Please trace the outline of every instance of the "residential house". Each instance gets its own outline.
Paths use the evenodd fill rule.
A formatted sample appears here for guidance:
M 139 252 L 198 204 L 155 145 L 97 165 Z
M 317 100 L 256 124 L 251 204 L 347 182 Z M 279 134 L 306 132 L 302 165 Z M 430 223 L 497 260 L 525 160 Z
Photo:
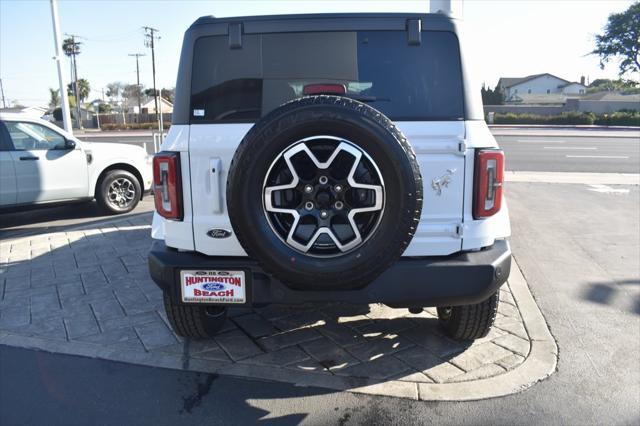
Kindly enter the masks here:
M 155 102 L 153 97 L 149 97 L 151 98 L 145 103 L 141 105 L 143 115 L 144 114 L 152 114 L 156 113 L 155 108 Z M 162 105 L 157 108 L 162 111 L 163 114 L 169 113 L 173 113 L 173 104 L 167 100 L 159 96 L 158 100 L 159 104 L 161 101 Z
M 517 101 L 521 95 L 536 94 L 534 95 L 547 94 L 581 95 L 586 93 L 586 87 L 584 84 L 584 77 L 582 77 L 580 83 L 566 80 L 548 73 L 530 75 L 525 77 L 509 78 L 504 77 L 499 79 L 498 86 L 504 91 L 506 101 Z

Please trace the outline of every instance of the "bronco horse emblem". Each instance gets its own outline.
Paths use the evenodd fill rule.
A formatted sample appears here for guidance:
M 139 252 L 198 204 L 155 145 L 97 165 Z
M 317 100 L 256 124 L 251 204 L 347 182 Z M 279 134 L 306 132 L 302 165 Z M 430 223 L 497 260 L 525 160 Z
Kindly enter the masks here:
M 437 178 L 432 179 L 431 186 L 439 197 L 442 193 L 442 189 L 447 188 L 451 180 L 452 176 L 456 171 L 458 169 L 447 169 L 447 172 L 441 176 Z

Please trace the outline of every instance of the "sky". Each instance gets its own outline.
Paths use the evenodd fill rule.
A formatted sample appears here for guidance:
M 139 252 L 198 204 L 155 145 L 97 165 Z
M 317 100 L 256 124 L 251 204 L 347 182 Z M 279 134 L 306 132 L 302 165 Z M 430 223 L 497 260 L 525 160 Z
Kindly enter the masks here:
M 233 1 L 162 1 L 148 0 L 136 1 L 58 0 L 61 32 L 80 36 L 82 51 L 77 60 L 79 77 L 89 80 L 92 90 L 90 99 L 100 98 L 102 89 L 112 81 L 136 84 L 136 60 L 127 54 L 142 53 L 148 55 L 140 58 L 140 81 L 146 87 L 152 86 L 151 53 L 144 45 L 143 25 L 158 28 L 160 37 L 156 46 L 157 87 L 174 87 L 183 34 L 192 22 L 200 16 L 213 15 L 217 17 L 297 13 L 346 12 L 429 12 L 429 1 L 368 0 L 364 1 L 333 0 Z M 464 0 L 454 5 L 458 14 L 462 16 L 468 37 L 466 48 L 477 58 L 473 63 L 476 79 L 494 87 L 500 77 L 517 77 L 547 72 L 571 81 L 578 81 L 583 74 L 591 81 L 597 78 L 617 78 L 617 64 L 613 61 L 603 71 L 598 67 L 598 57 L 587 54 L 593 49 L 595 36 L 605 25 L 609 14 L 622 12 L 632 4 L 633 0 Z M 54 60 L 54 46 L 50 2 L 46 0 L 0 0 L 0 72 L 7 104 L 47 106 L 50 88 L 58 88 L 57 70 Z M 69 61 L 65 58 L 65 73 L 69 82 Z

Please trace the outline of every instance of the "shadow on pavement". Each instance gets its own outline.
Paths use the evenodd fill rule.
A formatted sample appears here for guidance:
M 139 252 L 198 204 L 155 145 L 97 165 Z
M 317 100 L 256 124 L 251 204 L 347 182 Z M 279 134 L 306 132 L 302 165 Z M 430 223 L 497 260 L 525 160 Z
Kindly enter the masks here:
M 148 211 L 148 200 L 146 196 L 132 213 L 121 215 L 110 214 L 101 209 L 95 201 L 79 202 L 49 206 L 32 206 L 0 210 L 0 240 L 10 238 L 35 235 L 46 231 L 50 232 L 55 228 L 63 227 L 72 224 L 84 224 L 89 225 L 100 220 L 122 217 L 122 218 L 133 217 Z M 78 222 L 84 219 L 94 219 L 94 221 Z
M 584 299 L 600 304 L 609 305 L 614 304 L 614 300 L 620 291 L 624 291 L 623 287 L 640 285 L 640 280 L 636 279 L 626 279 L 607 282 L 596 282 L 590 283 L 584 294 Z M 640 296 L 636 296 L 636 302 L 630 310 L 634 313 L 640 315 Z

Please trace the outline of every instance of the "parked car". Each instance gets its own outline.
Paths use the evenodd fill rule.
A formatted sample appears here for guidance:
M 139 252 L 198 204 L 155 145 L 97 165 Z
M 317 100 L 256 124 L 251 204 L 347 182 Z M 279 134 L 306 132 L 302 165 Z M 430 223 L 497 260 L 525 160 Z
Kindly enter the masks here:
M 177 334 L 198 338 L 212 337 L 222 326 L 228 307 L 317 302 L 382 303 L 416 313 L 427 307 L 436 307 L 444 331 L 456 339 L 476 339 L 486 336 L 496 317 L 500 288 L 510 273 L 509 217 L 502 193 L 504 158 L 484 120 L 479 88 L 471 85 L 472 66 L 466 60 L 457 21 L 441 14 L 328 14 L 198 19 L 185 33 L 178 76 L 171 130 L 154 160 L 155 204 L 149 265 L 152 277 L 163 291 L 167 317 Z
M 94 199 L 109 213 L 125 213 L 134 209 L 146 190 L 151 189 L 152 179 L 151 158 L 142 147 L 124 144 L 108 143 L 94 143 L 81 141 L 49 122 L 22 114 L 0 114 L 0 208 L 28 205 Z

